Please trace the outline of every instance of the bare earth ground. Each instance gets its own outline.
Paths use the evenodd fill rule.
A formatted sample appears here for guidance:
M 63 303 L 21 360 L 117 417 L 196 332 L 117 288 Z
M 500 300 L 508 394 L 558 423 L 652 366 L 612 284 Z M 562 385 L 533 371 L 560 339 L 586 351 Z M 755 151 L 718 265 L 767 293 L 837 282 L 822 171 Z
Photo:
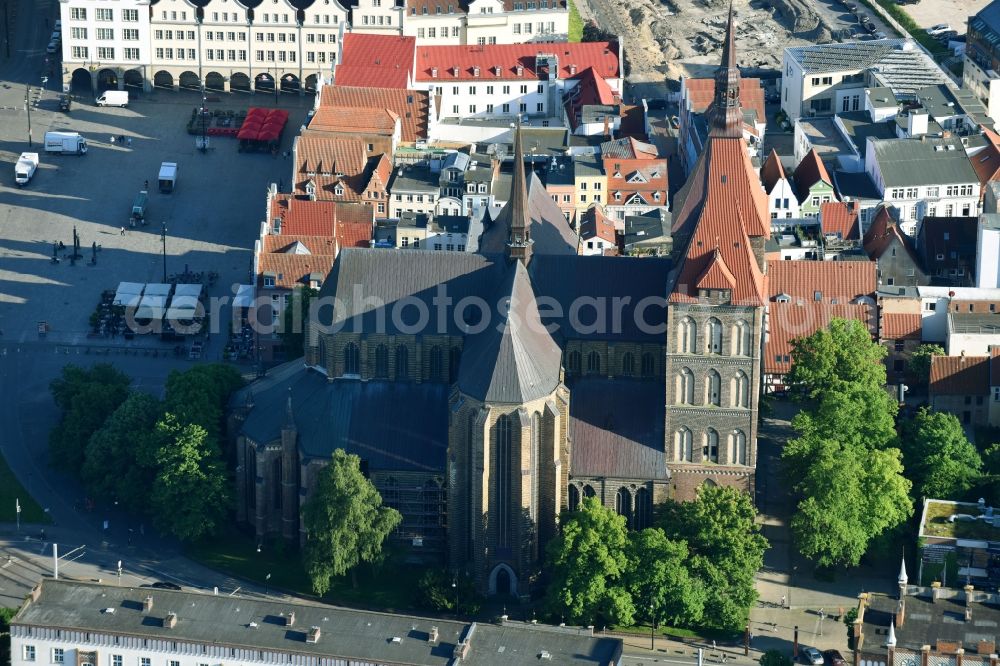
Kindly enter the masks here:
M 922 0 L 918 4 L 905 6 L 906 11 L 920 27 L 926 28 L 941 23 L 947 23 L 964 35 L 967 17 L 975 14 L 989 4 L 990 0 Z

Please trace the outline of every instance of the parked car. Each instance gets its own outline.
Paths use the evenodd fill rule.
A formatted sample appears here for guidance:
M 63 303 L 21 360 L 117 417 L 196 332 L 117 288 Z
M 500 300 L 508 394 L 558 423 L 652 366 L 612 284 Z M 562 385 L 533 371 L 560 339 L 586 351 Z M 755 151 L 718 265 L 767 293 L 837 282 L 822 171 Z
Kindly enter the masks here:
M 958 36 L 958 32 L 954 30 L 949 30 L 935 35 L 935 39 L 942 43 L 946 43 L 950 40 Z
M 952 29 L 950 25 L 946 24 L 937 24 L 926 29 L 926 33 L 933 36 L 939 33 L 947 31 Z
M 822 653 L 817 649 L 813 647 L 805 647 L 802 651 L 802 658 L 805 664 L 809 664 L 812 666 L 824 666 L 824 658 Z
M 72 98 L 67 94 L 60 94 L 58 100 L 59 110 L 62 111 L 69 112 L 71 108 Z
M 857 11 L 857 6 L 855 3 L 851 2 L 847 2 L 843 4 L 849 12 L 852 13 L 856 13 Z
M 872 34 L 875 39 L 886 39 L 887 37 L 886 33 L 881 31 L 878 31 Z
M 866 24 L 866 28 L 868 31 L 870 33 L 874 36 L 878 31 L 878 30 L 877 26 L 873 23 L 868 23 L 870 24 Z
M 139 587 L 147 588 L 171 590 L 176 591 L 180 591 L 182 588 L 178 585 L 168 582 L 159 581 L 149 584 L 143 584 Z
M 56 53 L 58 49 L 58 45 L 54 42 L 50 42 L 46 48 L 46 53 L 51 55 Z
M 835 649 L 823 651 L 823 655 L 826 666 L 846 666 L 846 661 L 840 652 Z

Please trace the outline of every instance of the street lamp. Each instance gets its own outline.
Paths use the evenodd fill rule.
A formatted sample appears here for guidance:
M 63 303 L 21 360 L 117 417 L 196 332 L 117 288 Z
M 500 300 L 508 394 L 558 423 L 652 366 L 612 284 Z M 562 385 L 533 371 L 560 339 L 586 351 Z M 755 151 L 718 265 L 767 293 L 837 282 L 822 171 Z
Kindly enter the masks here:
M 201 150 L 203 153 L 207 153 L 208 144 L 207 143 L 207 123 L 206 112 L 207 100 L 205 84 L 203 82 L 201 86 L 202 100 L 202 104 L 200 114 L 201 115 L 200 119 L 202 127 L 202 139 Z
M 28 141 L 29 147 L 33 146 L 32 140 L 31 119 L 30 108 L 31 110 L 30 98 L 30 85 L 26 83 L 25 102 L 25 107 L 27 114 Z
M 118 559 L 117 564 L 117 570 L 118 586 L 120 587 L 121 583 L 122 571 L 123 573 L 122 561 Z
M 161 237 L 162 247 L 163 269 L 163 282 L 166 284 L 167 280 L 166 247 L 166 235 L 167 229 L 165 221 L 162 222 Z
M 655 650 L 655 628 L 654 607 L 652 603 L 649 606 L 650 619 L 651 637 L 651 644 L 650 648 L 651 652 Z
M 269 581 L 271 578 L 271 573 L 267 573 L 265 577 L 264 592 L 265 597 L 268 596 L 268 589 Z
M 452 585 L 453 593 L 455 597 L 455 612 L 457 616 L 459 609 L 459 602 L 457 586 L 457 579 L 453 577 Z

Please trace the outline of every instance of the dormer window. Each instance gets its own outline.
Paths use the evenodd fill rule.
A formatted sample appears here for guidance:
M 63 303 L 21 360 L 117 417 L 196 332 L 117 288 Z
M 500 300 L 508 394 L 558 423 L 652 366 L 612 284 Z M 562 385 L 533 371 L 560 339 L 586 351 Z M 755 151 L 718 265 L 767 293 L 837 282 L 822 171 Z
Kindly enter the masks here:
M 460 72 L 460 68 L 457 66 L 453 66 L 452 71 L 453 69 L 453 76 L 457 78 L 459 76 Z
M 344 192 L 344 190 L 343 186 L 339 183 L 334 187 L 334 194 L 337 196 L 343 196 Z
M 263 276 L 263 284 L 264 288 L 274 288 L 276 285 L 276 277 L 275 273 L 271 272 L 265 272 Z
M 524 71 L 524 67 L 520 64 L 516 66 L 516 72 L 517 76 L 523 76 Z
M 480 76 L 480 69 L 478 66 L 474 66 L 473 69 L 473 74 L 476 78 Z
M 438 74 L 438 70 L 436 67 L 432 67 L 431 70 L 431 74 L 432 78 L 437 78 Z

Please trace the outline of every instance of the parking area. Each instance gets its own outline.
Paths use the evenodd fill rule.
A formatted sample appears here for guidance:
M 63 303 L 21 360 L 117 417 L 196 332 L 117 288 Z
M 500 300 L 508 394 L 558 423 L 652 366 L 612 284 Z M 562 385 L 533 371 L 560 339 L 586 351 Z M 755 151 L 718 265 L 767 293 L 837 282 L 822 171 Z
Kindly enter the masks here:
M 69 114 L 58 111 L 55 91 L 48 89 L 30 115 L 34 150 L 42 161 L 32 181 L 22 189 L 14 183 L 14 165 L 20 152 L 29 150 L 23 86 L 4 85 L 0 74 L 0 330 L 5 341 L 38 339 L 38 322 L 48 322 L 48 340 L 65 343 L 83 342 L 89 327 L 88 320 L 104 290 L 114 289 L 120 281 L 159 282 L 164 276 L 162 226 L 166 226 L 166 272 L 215 271 L 220 275 L 210 295 L 233 295 L 233 284 L 247 283 L 252 261 L 252 249 L 265 213 L 266 186 L 273 181 L 288 186 L 292 171 L 290 157 L 285 157 L 310 105 L 309 98 L 283 94 L 278 104 L 291 113 L 278 154 L 238 153 L 236 139 L 213 136 L 208 152 L 199 151 L 186 126 L 201 97 L 191 93 L 159 91 L 130 100 L 128 108 L 97 108 L 89 98 L 77 99 Z M 78 131 L 90 146 L 86 156 L 45 154 L 41 143 L 46 130 Z M 222 95 L 210 107 L 240 111 L 252 106 L 276 106 L 273 95 Z M 178 163 L 177 190 L 163 195 L 155 188 L 159 167 L 164 160 Z M 131 227 L 129 219 L 135 197 L 150 182 L 146 226 Z M 54 243 L 72 247 L 74 227 L 79 237 L 82 257 L 74 266 L 63 251 L 57 264 L 52 261 Z M 98 246 L 96 266 L 91 264 L 94 243 Z
M 977 13 L 991 2 L 989 0 L 920 0 L 919 2 L 904 4 L 905 10 L 913 19 L 919 27 L 926 28 L 939 24 L 948 24 L 961 34 L 965 34 L 968 17 Z

